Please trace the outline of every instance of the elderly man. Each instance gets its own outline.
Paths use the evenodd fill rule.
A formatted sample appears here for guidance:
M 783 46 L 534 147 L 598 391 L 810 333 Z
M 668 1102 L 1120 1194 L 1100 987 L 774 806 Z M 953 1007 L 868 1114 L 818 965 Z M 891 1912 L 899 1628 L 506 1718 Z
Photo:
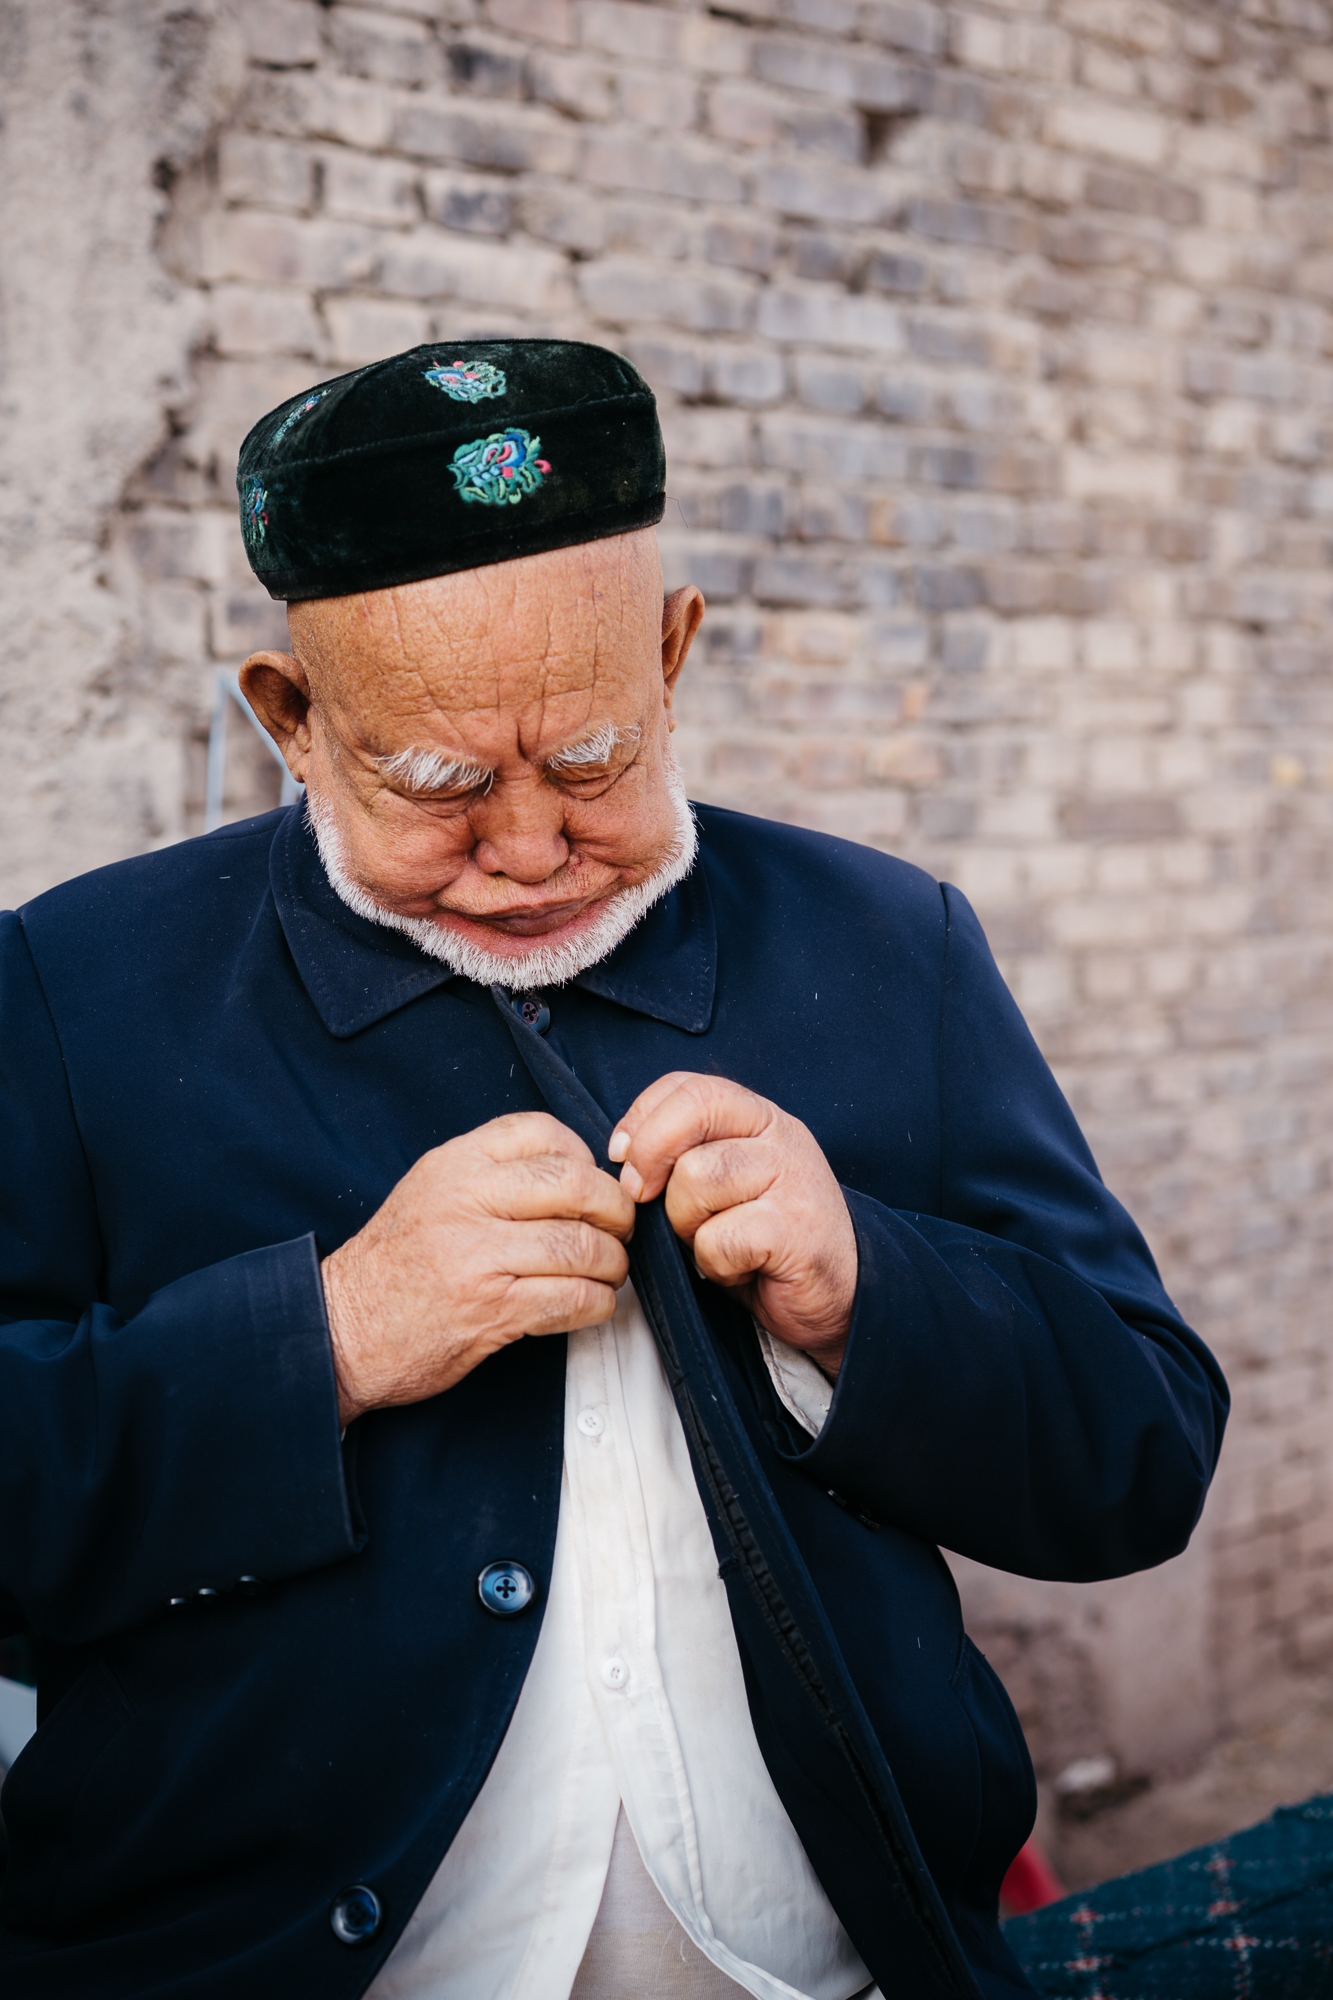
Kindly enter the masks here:
M 6 1782 L 0 1985 L 7 1996 L 353 1997 L 387 2000 L 688 2000 L 1011 1995 L 1028 1989 L 996 1925 L 998 1883 L 1033 1820 L 1032 1770 L 1004 1690 L 966 1637 L 939 1543 L 1021 1573 L 1086 1580 L 1158 1563 L 1185 1545 L 1201 1506 L 1225 1421 L 1225 1386 L 1097 1172 L 959 894 L 877 853 L 685 801 L 671 751 L 674 693 L 704 606 L 692 587 L 664 597 L 654 541 L 664 469 L 652 396 L 618 356 L 572 343 L 509 341 L 417 350 L 297 396 L 257 426 L 241 454 L 241 519 L 253 567 L 290 609 L 291 650 L 249 660 L 244 689 L 307 792 L 304 805 L 71 882 L 0 928 L 0 1625 L 38 1635 L 42 1724 Z

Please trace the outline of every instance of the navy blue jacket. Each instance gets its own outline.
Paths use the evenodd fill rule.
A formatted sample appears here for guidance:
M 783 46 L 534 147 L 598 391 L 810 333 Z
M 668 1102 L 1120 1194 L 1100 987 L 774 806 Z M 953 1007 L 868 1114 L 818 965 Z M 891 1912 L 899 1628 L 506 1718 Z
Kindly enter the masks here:
M 530 1663 L 554 1545 L 562 1452 L 564 1340 L 520 1341 L 435 1400 L 362 1418 L 341 1442 L 317 1261 L 359 1227 L 422 1152 L 499 1114 L 542 1104 L 491 997 L 337 902 L 297 808 L 77 879 L 0 921 L 0 1629 L 37 1633 L 41 1725 L 0 1792 L 8 1855 L 0 1898 L 0 1988 L 9 2000 L 357 1996 L 390 1949 L 485 1778 Z M 1155 1565 L 1185 1546 L 1215 1464 L 1227 1403 L 1217 1366 L 1171 1305 L 1139 1234 L 1108 1192 L 961 895 L 874 851 L 705 808 L 699 866 L 608 960 L 553 996 L 549 1042 L 613 1115 L 665 1070 L 714 1069 L 778 1101 L 811 1127 L 848 1194 L 861 1256 L 853 1327 L 830 1418 L 818 1441 L 772 1451 L 766 1464 L 983 1993 L 1026 1990 L 994 1924 L 998 1881 L 1031 1824 L 1035 1791 L 1020 1729 L 996 1677 L 966 1638 L 940 1544 L 1021 1574 L 1082 1581 Z M 531 1613 L 497 1621 L 478 1603 L 477 1573 L 495 1557 L 519 1558 L 539 1582 Z M 330 1903 L 351 1882 L 374 1886 L 386 1917 L 373 1941 L 349 1950 L 329 1926 Z M 739 1350 L 734 1307 L 700 1287 L 723 1346 Z M 884 1951 L 862 1911 L 854 1937 L 872 1966 Z M 836 1830 L 797 1821 L 809 1849 L 828 1852 Z M 738 1396 L 763 1394 L 738 1362 Z

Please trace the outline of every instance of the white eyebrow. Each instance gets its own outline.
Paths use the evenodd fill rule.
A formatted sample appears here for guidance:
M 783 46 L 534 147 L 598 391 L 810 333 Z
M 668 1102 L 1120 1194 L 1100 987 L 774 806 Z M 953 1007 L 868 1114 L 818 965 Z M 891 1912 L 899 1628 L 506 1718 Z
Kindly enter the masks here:
M 637 741 L 642 733 L 638 725 L 630 725 L 620 728 L 607 722 L 581 740 L 544 760 L 547 768 L 558 771 L 607 764 L 615 749 L 622 743 Z
M 471 761 L 447 757 L 441 752 L 408 747 L 392 756 L 376 758 L 376 764 L 384 776 L 413 792 L 426 794 L 481 789 L 489 790 L 494 778 L 494 772 Z

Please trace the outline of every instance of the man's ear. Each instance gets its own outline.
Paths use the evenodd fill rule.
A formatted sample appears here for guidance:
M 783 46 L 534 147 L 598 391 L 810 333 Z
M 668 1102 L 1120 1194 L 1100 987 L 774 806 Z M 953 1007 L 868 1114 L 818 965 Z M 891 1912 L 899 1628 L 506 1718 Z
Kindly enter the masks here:
M 306 672 L 294 655 L 264 650 L 249 657 L 238 672 L 241 689 L 256 717 L 280 749 L 291 774 L 298 783 L 304 783 L 311 746 L 310 714 L 311 694 Z
M 675 686 L 683 667 L 692 643 L 704 617 L 705 600 L 696 585 L 684 585 L 665 598 L 663 609 L 662 636 L 662 665 L 666 694 L 666 706 L 670 709 Z

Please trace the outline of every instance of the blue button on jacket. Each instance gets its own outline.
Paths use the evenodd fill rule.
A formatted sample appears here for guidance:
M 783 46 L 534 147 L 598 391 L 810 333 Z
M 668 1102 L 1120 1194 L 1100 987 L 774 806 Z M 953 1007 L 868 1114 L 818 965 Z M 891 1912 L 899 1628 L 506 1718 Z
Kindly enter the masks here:
M 563 1339 L 522 1340 L 433 1401 L 365 1416 L 341 1440 L 317 1262 L 364 1222 L 423 1151 L 502 1113 L 543 1106 L 493 998 L 337 902 L 297 807 L 74 881 L 0 921 L 0 1631 L 32 1628 L 39 1642 L 41 1724 L 0 1794 L 7 1858 L 0 1897 L 0 1988 L 9 2000 L 285 2000 L 359 1995 L 387 1955 L 484 1780 L 532 1657 L 555 1538 L 563 1433 Z M 849 1346 L 828 1423 L 813 1443 L 773 1403 L 744 1318 L 714 1287 L 698 1288 L 740 1405 L 981 1993 L 1027 1990 L 995 1927 L 998 1881 L 1032 1822 L 1033 1782 L 1020 1730 L 996 1677 L 966 1639 L 939 1544 L 1020 1574 L 1087 1581 L 1159 1563 L 1183 1547 L 1201 1508 L 1226 1416 L 1219 1369 L 1169 1301 L 1140 1235 L 1107 1191 L 959 893 L 872 851 L 708 807 L 697 869 L 604 963 L 552 996 L 547 1042 L 612 1116 L 665 1070 L 716 1070 L 776 1100 L 810 1127 L 848 1193 L 861 1273 Z M 818 1860 L 825 1887 L 868 1965 L 888 1984 L 902 1912 L 865 1869 Z M 797 1708 L 789 1742 L 764 1749 L 811 1857 L 839 1855 L 839 1830 L 798 1782 Z M 525 1617 L 491 1616 L 477 1579 L 494 1562 L 521 1564 L 537 1588 Z M 348 1882 L 369 1885 L 383 1912 L 374 1939 L 349 1952 L 329 1918 Z

